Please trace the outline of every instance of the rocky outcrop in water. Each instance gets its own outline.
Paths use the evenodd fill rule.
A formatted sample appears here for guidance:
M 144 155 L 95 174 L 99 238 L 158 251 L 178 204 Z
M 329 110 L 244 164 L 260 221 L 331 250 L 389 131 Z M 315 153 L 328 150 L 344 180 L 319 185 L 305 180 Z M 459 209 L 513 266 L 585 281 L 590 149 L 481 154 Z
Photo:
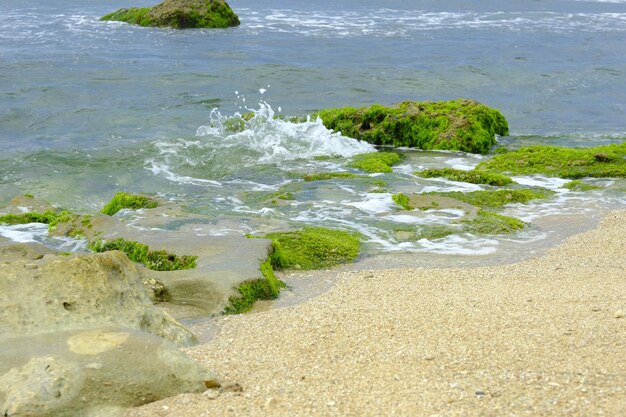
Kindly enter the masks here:
M 107 21 L 119 21 L 143 26 L 160 27 L 168 27 L 181 29 L 188 28 L 225 28 L 233 26 L 238 26 L 240 22 L 238 17 L 224 0 L 166 0 L 151 8 L 134 8 L 122 9 L 104 16 L 100 19 Z
M 373 105 L 369 107 L 357 108 L 351 107 L 328 109 L 316 113 L 327 128 L 339 131 L 346 136 L 366 141 L 372 144 L 399 147 L 411 147 L 429 150 L 453 150 L 485 154 L 496 144 L 495 135 L 508 135 L 508 123 L 500 112 L 472 100 L 461 99 L 447 102 L 420 102 L 406 101 L 394 106 Z
M 152 305 L 135 266 L 123 253 L 115 251 L 99 254 L 63 256 L 46 254 L 46 250 L 39 251 L 31 245 L 17 244 L 12 248 L 8 245 L 3 246 L 2 253 L 26 255 L 22 260 L 2 259 L 0 265 L 0 349 L 0 416 L 54 416 L 99 415 L 123 407 L 137 405 L 185 392 L 197 392 L 218 384 L 214 376 L 180 351 L 176 345 L 189 345 L 195 337 L 166 313 Z

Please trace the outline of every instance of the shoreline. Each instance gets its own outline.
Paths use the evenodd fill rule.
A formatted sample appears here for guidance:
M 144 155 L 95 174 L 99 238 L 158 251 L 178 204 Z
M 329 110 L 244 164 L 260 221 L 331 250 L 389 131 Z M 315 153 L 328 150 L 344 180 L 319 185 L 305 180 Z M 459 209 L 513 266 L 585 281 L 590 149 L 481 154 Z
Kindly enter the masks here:
M 565 242 L 536 257 L 512 264 L 477 267 L 425 269 L 421 268 L 344 272 L 329 291 L 294 306 L 238 316 L 224 316 L 217 319 L 218 332 L 211 341 L 186 350 L 193 358 L 215 370 L 224 385 L 221 391 L 210 390 L 203 394 L 185 394 L 128 410 L 125 417 L 155 416 L 264 415 L 330 415 L 353 416 L 398 415 L 431 416 L 480 415 L 577 416 L 626 414 L 625 312 L 626 306 L 626 209 L 609 213 L 595 229 L 569 238 Z

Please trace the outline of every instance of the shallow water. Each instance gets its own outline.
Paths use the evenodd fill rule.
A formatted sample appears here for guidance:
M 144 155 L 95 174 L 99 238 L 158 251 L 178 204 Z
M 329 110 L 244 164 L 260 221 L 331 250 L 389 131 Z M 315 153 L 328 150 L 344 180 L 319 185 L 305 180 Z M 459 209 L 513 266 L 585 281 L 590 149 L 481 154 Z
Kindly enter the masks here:
M 365 254 L 400 253 L 491 256 L 507 247 L 545 241 L 560 228 L 543 219 L 589 218 L 589 224 L 606 209 L 625 206 L 624 181 L 596 180 L 605 190 L 577 193 L 560 188 L 562 182 L 540 178 L 516 178 L 518 182 L 551 188 L 558 192 L 552 200 L 505 208 L 503 212 L 533 223 L 534 227 L 512 238 L 453 236 L 434 242 L 401 242 L 392 234 L 393 228 L 423 224 L 448 224 L 457 214 L 438 210 L 416 213 L 401 212 L 391 201 L 391 193 L 488 188 L 439 180 L 418 179 L 411 173 L 418 169 L 447 166 L 468 169 L 482 160 L 479 155 L 403 150 L 406 158 L 391 174 L 353 181 L 302 182 L 299 173 L 346 169 L 351 155 L 371 150 L 370 146 L 328 131 L 316 120 L 297 124 L 272 119 L 271 114 L 304 115 L 322 107 L 420 100 L 446 100 L 466 96 L 500 109 L 510 122 L 511 136 L 499 140 L 511 148 L 535 143 L 584 146 L 621 142 L 626 135 L 626 1 L 384 1 L 343 1 L 293 2 L 234 0 L 230 2 L 243 24 L 233 29 L 180 31 L 142 28 L 114 22 L 98 22 L 98 17 L 129 2 L 4 0 L 0 6 L 0 126 L 0 205 L 17 194 L 29 193 L 75 211 L 96 212 L 117 190 L 154 193 L 176 201 L 192 212 L 259 220 L 259 232 L 285 226 L 322 225 L 360 231 L 366 237 Z M 257 116 L 239 133 L 223 125 L 234 114 L 254 110 Z M 276 199 L 271 193 L 291 193 L 293 200 Z M 150 6 L 151 0 L 136 0 L 134 6 Z

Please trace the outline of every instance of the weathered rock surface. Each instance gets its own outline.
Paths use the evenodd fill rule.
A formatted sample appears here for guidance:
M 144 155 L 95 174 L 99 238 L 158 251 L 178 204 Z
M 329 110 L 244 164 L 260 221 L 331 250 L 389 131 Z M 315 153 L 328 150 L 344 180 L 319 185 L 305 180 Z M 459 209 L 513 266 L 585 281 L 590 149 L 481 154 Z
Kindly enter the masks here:
M 31 336 L 3 339 L 0 343 L 0 416 L 47 416 L 112 415 L 126 407 L 142 404 L 184 392 L 198 392 L 216 384 L 214 376 L 205 370 L 170 342 L 148 333 L 127 328 L 108 328 L 45 333 Z
M 271 241 L 266 239 L 249 239 L 237 233 L 229 233 L 227 224 L 208 222 L 205 217 L 182 212 L 172 205 L 164 204 L 156 208 L 139 212 L 129 213 L 129 217 L 114 216 L 115 223 L 108 223 L 104 231 L 94 224 L 93 230 L 102 230 L 101 237 L 105 239 L 121 238 L 138 241 L 149 246 L 151 250 L 163 250 L 178 255 L 188 255 L 197 256 L 196 268 L 173 271 L 155 271 L 139 267 L 145 283 L 162 283 L 167 294 L 167 302 L 172 305 L 186 307 L 182 315 L 176 315 L 177 318 L 220 314 L 229 303 L 229 298 L 240 296 L 236 288 L 243 282 L 265 278 L 258 267 L 268 258 L 271 249 Z M 173 307 L 172 313 L 183 310 Z M 135 227 L 127 227 L 130 223 Z
M 163 311 L 153 306 L 142 284 L 135 265 L 121 252 L 114 251 L 100 254 L 67 257 L 59 256 L 45 256 L 41 260 L 21 261 L 0 264 L 0 332 L 8 337 L 72 329 L 81 329 L 108 326 L 120 326 L 144 330 L 171 340 L 181 345 L 190 345 L 193 341 L 193 335 Z
M 218 384 L 214 376 L 179 350 L 173 342 L 186 346 L 194 341 L 194 336 L 162 310 L 152 305 L 135 266 L 122 252 L 113 251 L 99 254 L 64 256 L 46 255 L 11 261 L 0 257 L 0 346 L 0 416 L 42 416 L 113 415 L 123 407 L 141 404 L 185 392 L 197 392 Z
M 224 0 L 166 0 L 151 8 L 136 8 L 122 9 L 104 16 L 100 20 L 121 21 L 142 26 L 182 28 L 223 28 L 240 25 L 238 17 Z

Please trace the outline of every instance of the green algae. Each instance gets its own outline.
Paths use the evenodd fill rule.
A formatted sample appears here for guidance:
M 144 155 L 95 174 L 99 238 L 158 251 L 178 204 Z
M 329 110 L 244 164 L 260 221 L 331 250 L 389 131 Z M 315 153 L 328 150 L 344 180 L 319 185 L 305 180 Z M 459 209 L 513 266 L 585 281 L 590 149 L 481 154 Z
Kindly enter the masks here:
M 508 135 L 508 123 L 499 111 L 488 107 L 472 100 L 459 99 L 454 101 L 440 102 L 420 102 L 406 101 L 394 106 L 386 107 L 379 104 L 361 108 L 350 107 L 326 109 L 314 114 L 319 117 L 327 128 L 342 132 L 346 136 L 366 141 L 372 144 L 399 147 L 410 147 L 431 150 L 454 150 L 485 154 L 496 144 L 495 135 Z
M 411 210 L 414 208 L 410 206 L 409 201 L 409 197 L 406 195 L 402 193 L 398 193 L 393 195 L 392 196 L 392 200 L 401 207 L 406 210 Z
M 525 228 L 526 223 L 514 217 L 506 216 L 490 211 L 480 210 L 476 218 L 471 220 L 462 221 L 464 226 L 463 231 L 467 233 L 485 235 L 508 234 L 514 233 Z
M 180 256 L 166 252 L 165 250 L 151 251 L 147 245 L 135 241 L 131 241 L 121 238 L 107 241 L 103 239 L 92 241 L 88 243 L 88 248 L 95 252 L 104 252 L 114 250 L 118 250 L 124 252 L 130 260 L 143 264 L 149 269 L 160 271 L 166 271 L 192 269 L 196 267 L 197 256 L 192 256 L 186 255 Z
M 318 227 L 307 227 L 300 230 L 288 232 L 277 232 L 268 234 L 264 237 L 272 240 L 274 250 L 270 257 L 272 266 L 277 269 L 283 269 L 287 268 L 309 270 L 330 267 L 338 264 L 352 261 L 358 256 L 360 247 L 360 236 L 355 233 Z
M 364 178 L 364 176 L 360 175 L 350 172 L 318 172 L 314 173 L 304 174 L 302 178 L 307 182 L 328 180 L 337 179 L 345 179 Z
M 392 152 L 373 152 L 371 153 L 360 154 L 353 157 L 349 165 L 351 167 L 356 168 L 368 173 L 390 173 L 393 171 L 391 166 L 397 163 L 401 160 L 401 156 L 399 154 Z
M 626 178 L 626 142 L 619 144 L 607 145 L 588 148 L 570 148 L 540 145 L 525 147 L 518 150 L 496 155 L 492 159 L 479 163 L 477 169 L 493 172 L 523 175 L 541 174 L 547 176 L 576 179 L 586 177 L 617 177 Z
M 588 184 L 580 180 L 573 180 L 563 185 L 562 187 L 570 190 L 575 191 L 581 192 L 594 190 L 601 189 L 602 187 L 590 184 Z
M 158 206 L 158 203 L 151 198 L 141 195 L 131 194 L 123 192 L 119 192 L 114 195 L 111 201 L 104 206 L 101 212 L 111 216 L 123 209 L 131 209 L 154 208 Z
M 510 203 L 527 203 L 532 200 L 549 198 L 554 195 L 553 191 L 545 189 L 507 189 L 505 190 L 480 190 L 466 193 L 458 191 L 448 192 L 436 192 L 424 193 L 427 195 L 435 195 L 453 198 L 481 208 L 498 208 Z
M 58 222 L 58 218 L 64 216 L 68 212 L 62 212 L 60 213 L 52 211 L 46 211 L 42 213 L 35 212 L 31 212 L 16 214 L 7 214 L 0 217 L 0 224 L 16 225 L 17 224 L 40 223 L 51 225 L 49 224 L 53 223 Z
M 265 279 L 250 280 L 242 283 L 236 288 L 240 296 L 231 296 L 229 299 L 229 305 L 224 309 L 223 314 L 239 314 L 250 310 L 257 300 L 269 300 L 277 298 L 281 289 L 287 285 L 275 276 L 271 263 L 270 257 L 264 263 L 260 265 L 260 269 Z
M 120 21 L 141 26 L 156 27 L 167 27 L 179 29 L 190 28 L 225 28 L 240 25 L 239 18 L 225 1 L 221 0 L 166 0 L 154 7 L 140 8 L 125 8 L 101 17 L 102 21 Z
M 477 184 L 483 184 L 497 186 L 502 186 L 512 184 L 513 180 L 509 177 L 498 173 L 492 173 L 476 170 L 467 171 L 450 168 L 445 168 L 441 169 L 431 169 L 415 172 L 414 174 L 421 177 L 426 178 L 443 177 L 455 181 Z
M 153 26 L 153 21 L 149 14 L 152 8 L 148 7 L 142 8 L 133 7 L 131 8 L 126 8 L 120 9 L 116 11 L 103 16 L 99 19 L 102 21 L 119 21 L 127 23 L 132 24 L 143 26 Z

